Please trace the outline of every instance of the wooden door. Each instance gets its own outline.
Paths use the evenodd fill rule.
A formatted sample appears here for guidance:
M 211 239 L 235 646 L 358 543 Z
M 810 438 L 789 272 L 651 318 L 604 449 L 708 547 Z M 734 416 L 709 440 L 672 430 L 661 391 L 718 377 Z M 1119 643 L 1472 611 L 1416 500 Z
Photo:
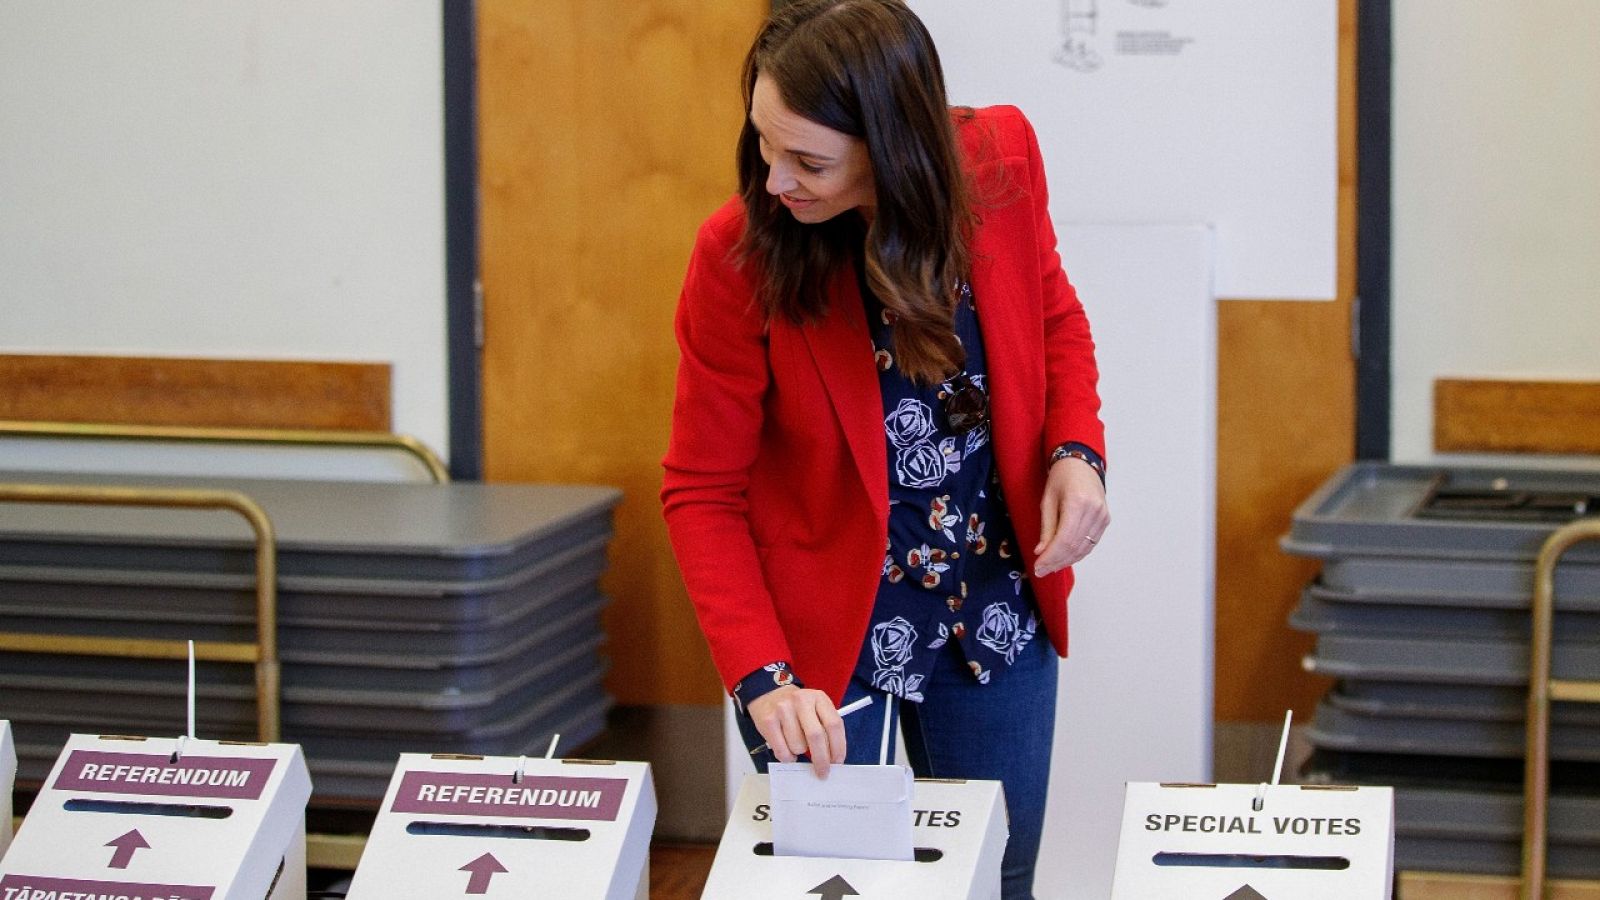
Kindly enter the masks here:
M 717 703 L 721 691 L 670 554 L 657 498 L 669 424 L 677 353 L 671 330 L 675 301 L 697 225 L 734 191 L 733 145 L 743 114 L 737 79 L 743 54 L 768 8 L 762 0 L 478 0 L 480 167 L 485 333 L 483 375 L 485 476 L 491 481 L 600 483 L 624 489 L 604 588 L 614 601 L 604 617 L 612 666 L 607 687 L 622 704 Z

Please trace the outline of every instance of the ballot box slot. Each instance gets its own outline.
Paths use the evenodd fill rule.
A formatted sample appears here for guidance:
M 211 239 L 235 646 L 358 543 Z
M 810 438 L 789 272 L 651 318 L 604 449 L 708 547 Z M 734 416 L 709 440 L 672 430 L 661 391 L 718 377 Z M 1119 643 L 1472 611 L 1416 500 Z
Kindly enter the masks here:
M 1278 854 L 1273 855 L 1161 852 L 1154 855 L 1152 859 L 1155 865 L 1169 867 L 1281 869 L 1340 871 L 1350 868 L 1350 859 L 1336 856 L 1317 856 Z
M 936 848 L 924 847 L 914 847 L 914 862 L 929 863 L 937 862 L 944 857 L 944 852 Z M 757 842 L 753 848 L 753 853 L 757 856 L 770 857 L 775 855 L 772 842 Z
M 272 881 L 262 900 L 266 900 L 272 896 L 273 891 L 275 891 L 286 870 L 287 858 L 281 858 L 277 867 Z
M 1546 490 L 1520 490 L 1492 486 L 1487 488 L 1455 487 L 1440 483 L 1430 491 L 1416 511 L 1418 518 L 1519 522 L 1562 523 L 1586 516 L 1600 514 L 1600 495 L 1582 491 Z
M 232 807 L 195 804 L 166 803 L 146 801 L 124 801 L 78 798 L 64 801 L 63 806 L 67 811 L 129 815 L 147 815 L 173 817 L 211 819 L 227 819 L 234 813 Z
M 406 833 L 417 836 L 443 836 L 579 842 L 590 840 L 591 832 L 587 829 L 555 826 L 533 825 L 524 826 L 514 825 L 424 821 L 412 821 L 406 827 Z

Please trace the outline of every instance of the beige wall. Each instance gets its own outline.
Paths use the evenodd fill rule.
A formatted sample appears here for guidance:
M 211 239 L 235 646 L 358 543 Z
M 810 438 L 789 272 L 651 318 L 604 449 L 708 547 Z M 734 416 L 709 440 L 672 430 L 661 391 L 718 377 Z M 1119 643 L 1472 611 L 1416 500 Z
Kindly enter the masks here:
M 1595 350 L 1600 304 L 1594 299 L 1600 278 L 1600 69 L 1593 60 L 1600 34 L 1600 5 L 1590 0 L 1470 4 L 1441 0 L 1409 0 L 1394 4 L 1393 243 L 1393 451 L 1398 462 L 1432 459 L 1432 386 L 1436 377 L 1529 378 L 1600 380 L 1600 356 Z M 1559 460 L 1560 465 L 1600 464 L 1591 457 Z

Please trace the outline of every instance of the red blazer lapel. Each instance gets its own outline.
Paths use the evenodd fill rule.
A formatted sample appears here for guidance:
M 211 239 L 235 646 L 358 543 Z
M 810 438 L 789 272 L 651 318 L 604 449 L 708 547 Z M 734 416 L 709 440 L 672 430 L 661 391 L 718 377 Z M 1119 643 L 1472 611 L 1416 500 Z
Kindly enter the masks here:
M 801 330 L 827 391 L 828 398 L 874 508 L 881 519 L 887 516 L 887 452 L 880 390 L 864 308 L 853 267 L 847 267 L 830 287 L 829 312 L 822 320 L 802 326 Z
M 1032 446 L 1044 412 L 1031 399 L 1035 393 L 1030 386 L 1044 382 L 1042 337 L 1028 323 L 1037 319 L 1037 298 L 1031 296 L 1026 274 L 1033 270 L 1026 259 L 1017 259 L 1019 248 L 1033 248 L 1031 238 L 1018 232 L 1004 210 L 983 210 L 986 221 L 974 233 L 972 286 L 985 346 L 995 449 L 1003 464 L 1025 465 L 1038 449 Z

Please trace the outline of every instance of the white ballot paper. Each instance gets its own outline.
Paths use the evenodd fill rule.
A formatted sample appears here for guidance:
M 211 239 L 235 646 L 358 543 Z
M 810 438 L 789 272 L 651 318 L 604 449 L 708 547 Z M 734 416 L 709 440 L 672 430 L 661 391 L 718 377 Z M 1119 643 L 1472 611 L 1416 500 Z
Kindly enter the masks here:
M 827 779 L 818 779 L 811 763 L 774 763 L 769 766 L 773 847 L 775 855 L 911 861 L 913 857 L 912 828 L 913 773 L 908 767 L 897 765 L 832 765 Z

